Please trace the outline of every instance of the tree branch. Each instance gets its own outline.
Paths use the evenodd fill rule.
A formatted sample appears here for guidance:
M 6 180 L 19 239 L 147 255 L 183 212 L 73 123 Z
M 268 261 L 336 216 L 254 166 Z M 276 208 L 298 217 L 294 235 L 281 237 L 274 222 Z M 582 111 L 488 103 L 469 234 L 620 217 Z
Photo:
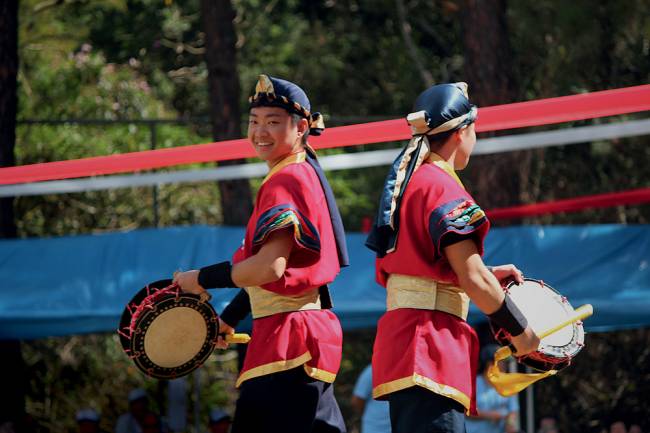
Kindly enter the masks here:
M 411 27 L 406 18 L 406 9 L 402 0 L 395 0 L 399 25 L 405 45 L 406 45 L 407 51 L 418 71 L 425 86 L 428 87 L 434 83 L 433 76 L 425 67 L 420 59 L 420 55 L 416 46 L 411 36 Z

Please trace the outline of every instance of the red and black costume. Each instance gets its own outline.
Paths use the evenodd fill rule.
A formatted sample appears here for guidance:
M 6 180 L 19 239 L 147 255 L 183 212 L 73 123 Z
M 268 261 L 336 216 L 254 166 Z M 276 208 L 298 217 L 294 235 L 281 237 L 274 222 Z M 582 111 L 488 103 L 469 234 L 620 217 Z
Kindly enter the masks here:
M 278 281 L 246 290 L 250 298 L 253 317 L 253 338 L 249 344 L 244 365 L 238 381 L 238 385 L 251 378 L 302 366 L 310 377 L 330 383 L 334 382 L 340 363 L 342 339 L 342 331 L 338 320 L 332 311 L 322 308 L 319 288 L 333 281 L 340 269 L 336 243 L 329 214 L 327 201 L 318 177 L 312 166 L 306 162 L 306 152 L 288 156 L 274 167 L 264 181 L 258 193 L 252 216 L 248 224 L 244 244 L 233 257 L 234 264 L 255 254 L 269 235 L 275 230 L 288 229 L 293 233 L 293 247 L 285 273 Z
M 257 195 L 254 210 L 247 226 L 243 245 L 233 255 L 233 265 L 256 254 L 273 231 L 288 230 L 293 234 L 293 245 L 284 274 L 279 280 L 261 286 L 244 288 L 224 311 L 220 318 L 233 327 L 251 310 L 253 317 L 253 330 L 243 367 L 237 382 L 241 392 L 234 419 L 233 432 L 345 432 L 345 426 L 331 387 L 340 366 L 342 346 L 342 330 L 338 319 L 331 310 L 331 301 L 327 286 L 348 262 L 347 252 L 341 219 L 332 191 L 312 149 L 307 144 L 303 152 L 288 155 L 270 170 Z M 324 127 L 320 113 L 310 113 L 310 103 L 302 89 L 288 81 L 261 75 L 250 106 L 276 106 L 310 120 L 310 134 L 318 135 Z
M 377 279 L 388 291 L 388 310 L 380 320 L 373 356 L 373 385 L 375 399 L 395 391 L 417 385 L 457 401 L 468 411 L 473 407 L 475 362 L 478 348 L 475 332 L 465 321 L 469 302 L 467 296 L 458 287 L 458 281 L 442 251 L 448 238 L 455 240 L 473 237 L 482 251 L 482 242 L 489 225 L 485 215 L 463 188 L 448 165 L 433 154 L 415 171 L 402 199 L 400 228 L 397 247 L 393 252 L 377 259 Z
M 393 431 L 423 432 L 428 431 L 464 432 L 464 413 L 475 412 L 475 379 L 478 350 L 478 340 L 474 331 L 466 321 L 469 298 L 458 285 L 458 280 L 444 254 L 444 247 L 466 239 L 474 239 L 481 254 L 489 223 L 484 213 L 467 192 L 449 164 L 429 149 L 429 139 L 448 136 L 451 132 L 474 121 L 476 117 L 476 108 L 468 103 L 465 83 L 435 85 L 418 98 L 416 109 L 408 118 L 414 134 L 412 140 L 395 161 L 386 181 L 377 220 L 366 244 L 377 253 L 376 271 L 377 281 L 387 289 L 387 311 L 379 321 L 373 354 L 373 397 L 390 400 Z

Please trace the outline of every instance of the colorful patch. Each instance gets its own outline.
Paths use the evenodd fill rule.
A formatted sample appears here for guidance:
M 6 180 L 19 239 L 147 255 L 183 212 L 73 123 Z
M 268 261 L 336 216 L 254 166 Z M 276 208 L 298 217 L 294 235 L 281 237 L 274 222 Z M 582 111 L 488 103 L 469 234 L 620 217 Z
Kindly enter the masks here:
M 466 201 L 452 210 L 445 218 L 448 222 L 449 225 L 458 228 L 462 228 L 468 225 L 472 225 L 480 219 L 486 216 L 485 215 L 484 211 L 476 204 L 470 201 Z
M 294 238 L 303 247 L 316 252 L 320 252 L 320 238 L 317 230 L 313 224 L 299 211 L 289 204 L 283 204 L 274 207 L 263 213 L 258 220 L 253 239 L 253 245 L 261 245 L 273 231 L 293 226 Z
M 481 225 L 487 221 L 484 211 L 472 200 L 462 199 L 458 199 L 436 208 L 431 214 L 429 220 L 429 233 L 437 251 L 439 251 L 440 243 L 443 236 L 450 232 L 462 235 L 467 235 L 472 233 L 478 229 Z

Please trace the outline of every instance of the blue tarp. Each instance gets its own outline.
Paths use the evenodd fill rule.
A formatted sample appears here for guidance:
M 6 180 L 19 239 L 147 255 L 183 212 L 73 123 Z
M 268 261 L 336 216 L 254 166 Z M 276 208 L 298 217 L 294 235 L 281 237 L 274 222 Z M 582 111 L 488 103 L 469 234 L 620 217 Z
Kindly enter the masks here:
M 0 338 L 28 339 L 82 333 L 114 331 L 124 306 L 134 293 L 148 282 L 169 277 L 175 269 L 187 270 L 227 259 L 240 244 L 244 233 L 242 228 L 193 226 L 170 228 L 137 230 L 107 234 L 53 238 L 0 241 Z M 596 314 L 586 322 L 588 329 L 602 331 L 650 325 L 650 226 L 595 225 L 591 226 L 529 226 L 492 229 L 487 239 L 485 261 L 489 264 L 516 263 L 528 277 L 541 279 L 565 294 L 574 306 L 592 303 Z M 354 233 L 348 235 L 352 266 L 343 270 L 332 286 L 335 309 L 345 329 L 369 328 L 374 326 L 385 307 L 385 291 L 374 282 L 374 255 L 363 246 L 365 235 Z M 213 292 L 213 304 L 219 312 L 236 291 L 227 289 Z M 482 317 L 474 310 L 473 321 Z

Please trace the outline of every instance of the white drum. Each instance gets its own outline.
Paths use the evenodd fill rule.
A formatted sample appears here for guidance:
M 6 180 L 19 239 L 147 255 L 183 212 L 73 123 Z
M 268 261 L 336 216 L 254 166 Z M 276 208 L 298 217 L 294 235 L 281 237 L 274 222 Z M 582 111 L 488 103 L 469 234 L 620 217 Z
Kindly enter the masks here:
M 527 278 L 523 283 L 511 282 L 504 289 L 527 319 L 530 326 L 538 335 L 573 316 L 575 311 L 566 298 L 542 281 Z M 554 333 L 542 339 L 538 350 L 527 355 L 517 358 L 519 362 L 541 371 L 560 370 L 570 365 L 571 361 L 583 347 L 585 334 L 582 322 L 578 321 L 561 329 Z M 504 329 L 497 329 L 493 327 L 495 337 L 501 345 L 510 345 L 510 336 Z

